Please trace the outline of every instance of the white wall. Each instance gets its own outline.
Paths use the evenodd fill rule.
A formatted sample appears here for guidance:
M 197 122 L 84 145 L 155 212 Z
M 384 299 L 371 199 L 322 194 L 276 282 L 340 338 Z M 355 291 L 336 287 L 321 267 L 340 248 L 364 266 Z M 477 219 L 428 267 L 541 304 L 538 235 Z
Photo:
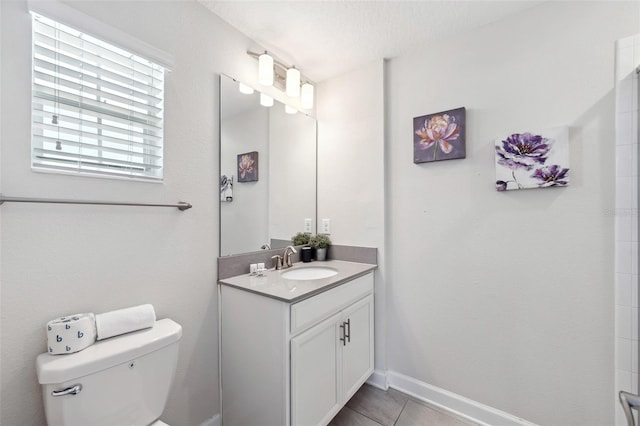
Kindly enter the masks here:
M 318 147 L 318 229 L 320 232 L 323 217 L 331 220 L 331 239 L 334 244 L 373 247 L 378 247 L 378 269 L 375 275 L 375 340 L 376 370 L 386 369 L 385 270 L 385 235 L 384 216 L 385 212 L 384 115 L 384 62 L 380 60 L 320 84 L 317 91 Z
M 45 322 L 65 314 L 90 311 L 97 313 L 142 303 L 153 303 L 159 317 L 171 317 L 184 327 L 177 374 L 163 419 L 171 425 L 197 425 L 219 412 L 217 340 L 216 259 L 218 247 L 218 74 L 222 72 L 255 85 L 255 61 L 244 53 L 256 45 L 194 2 L 139 2 L 79 1 L 72 6 L 173 55 L 176 62 L 166 84 L 165 179 L 163 185 L 35 173 L 30 170 L 30 19 L 25 1 L 1 1 L 1 49 L 1 191 L 4 195 L 151 202 L 190 201 L 194 207 L 184 213 L 174 209 L 16 204 L 6 204 L 1 207 L 1 338 L 2 344 L 1 425 L 44 425 L 41 395 L 35 372 L 35 357 L 45 350 Z
M 269 206 L 270 166 L 269 139 L 269 109 L 256 104 L 255 108 L 229 117 L 225 117 L 220 136 L 221 152 L 221 173 L 233 176 L 233 201 L 221 203 L 220 213 L 221 217 L 221 252 L 222 256 L 260 250 L 261 245 L 269 242 L 269 226 L 267 213 Z M 258 151 L 258 181 L 248 182 L 238 182 L 239 177 L 237 169 L 237 155 L 253 151 Z
M 600 425 L 613 423 L 614 367 L 614 232 L 611 211 L 614 205 L 614 40 L 639 31 L 640 4 L 628 2 L 547 2 L 516 16 L 432 45 L 419 47 L 414 53 L 390 61 L 387 71 L 388 158 L 388 280 L 388 367 L 392 370 L 537 423 L 552 425 Z M 494 188 L 494 138 L 507 132 L 549 128 L 560 125 L 570 126 L 571 184 L 566 188 L 497 192 Z M 463 106 L 467 108 L 467 159 L 417 165 L 412 163 L 412 117 Z

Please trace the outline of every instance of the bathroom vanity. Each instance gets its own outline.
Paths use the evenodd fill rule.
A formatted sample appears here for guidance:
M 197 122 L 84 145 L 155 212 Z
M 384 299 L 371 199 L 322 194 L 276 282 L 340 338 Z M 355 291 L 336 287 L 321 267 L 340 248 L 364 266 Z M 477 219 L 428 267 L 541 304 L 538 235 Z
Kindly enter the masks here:
M 219 280 L 222 421 L 224 426 L 297 426 L 326 425 L 337 413 L 374 371 L 374 308 L 373 297 L 375 265 L 332 260 L 326 262 L 300 263 L 281 271 L 270 270 L 262 277 L 243 275 Z M 315 279 L 311 270 L 293 274 L 287 272 L 311 267 L 330 270 L 335 275 Z

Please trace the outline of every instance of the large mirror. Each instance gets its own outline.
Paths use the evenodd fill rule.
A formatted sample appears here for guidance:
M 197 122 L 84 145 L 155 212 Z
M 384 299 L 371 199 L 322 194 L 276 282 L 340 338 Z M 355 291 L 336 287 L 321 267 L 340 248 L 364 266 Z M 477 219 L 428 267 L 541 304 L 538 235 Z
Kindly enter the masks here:
M 276 100 L 271 108 L 260 105 L 260 94 L 256 91 L 251 94 L 240 93 L 239 82 L 222 74 L 220 81 L 220 93 L 221 97 L 220 118 L 220 250 L 221 256 L 257 251 L 268 247 L 274 248 L 283 247 L 291 243 L 291 237 L 298 232 L 316 232 L 316 120 L 299 112 L 295 114 L 286 113 L 284 105 Z

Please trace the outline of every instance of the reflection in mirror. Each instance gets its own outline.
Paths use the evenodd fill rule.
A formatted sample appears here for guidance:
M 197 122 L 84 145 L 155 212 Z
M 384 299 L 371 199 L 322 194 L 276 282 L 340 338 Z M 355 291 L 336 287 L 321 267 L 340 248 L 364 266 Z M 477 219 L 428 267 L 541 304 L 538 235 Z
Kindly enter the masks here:
M 220 81 L 221 104 L 220 109 L 220 255 L 224 256 L 261 250 L 267 244 L 273 248 L 282 247 L 291 244 L 291 237 L 304 229 L 305 219 L 312 219 L 311 232 L 315 233 L 316 215 L 316 120 L 301 113 L 287 114 L 282 103 L 275 101 L 272 107 L 260 106 L 260 93 L 244 94 L 240 92 L 238 82 L 222 74 Z

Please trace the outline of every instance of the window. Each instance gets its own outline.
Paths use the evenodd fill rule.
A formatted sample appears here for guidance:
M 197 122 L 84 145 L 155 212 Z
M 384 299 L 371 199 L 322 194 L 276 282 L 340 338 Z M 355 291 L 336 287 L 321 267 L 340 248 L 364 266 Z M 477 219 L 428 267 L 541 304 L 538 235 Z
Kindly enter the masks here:
M 163 105 L 165 68 L 124 50 L 37 14 L 33 14 L 32 159 L 32 169 L 39 171 L 60 172 L 96 176 L 123 177 L 147 180 L 162 180 L 163 158 Z

